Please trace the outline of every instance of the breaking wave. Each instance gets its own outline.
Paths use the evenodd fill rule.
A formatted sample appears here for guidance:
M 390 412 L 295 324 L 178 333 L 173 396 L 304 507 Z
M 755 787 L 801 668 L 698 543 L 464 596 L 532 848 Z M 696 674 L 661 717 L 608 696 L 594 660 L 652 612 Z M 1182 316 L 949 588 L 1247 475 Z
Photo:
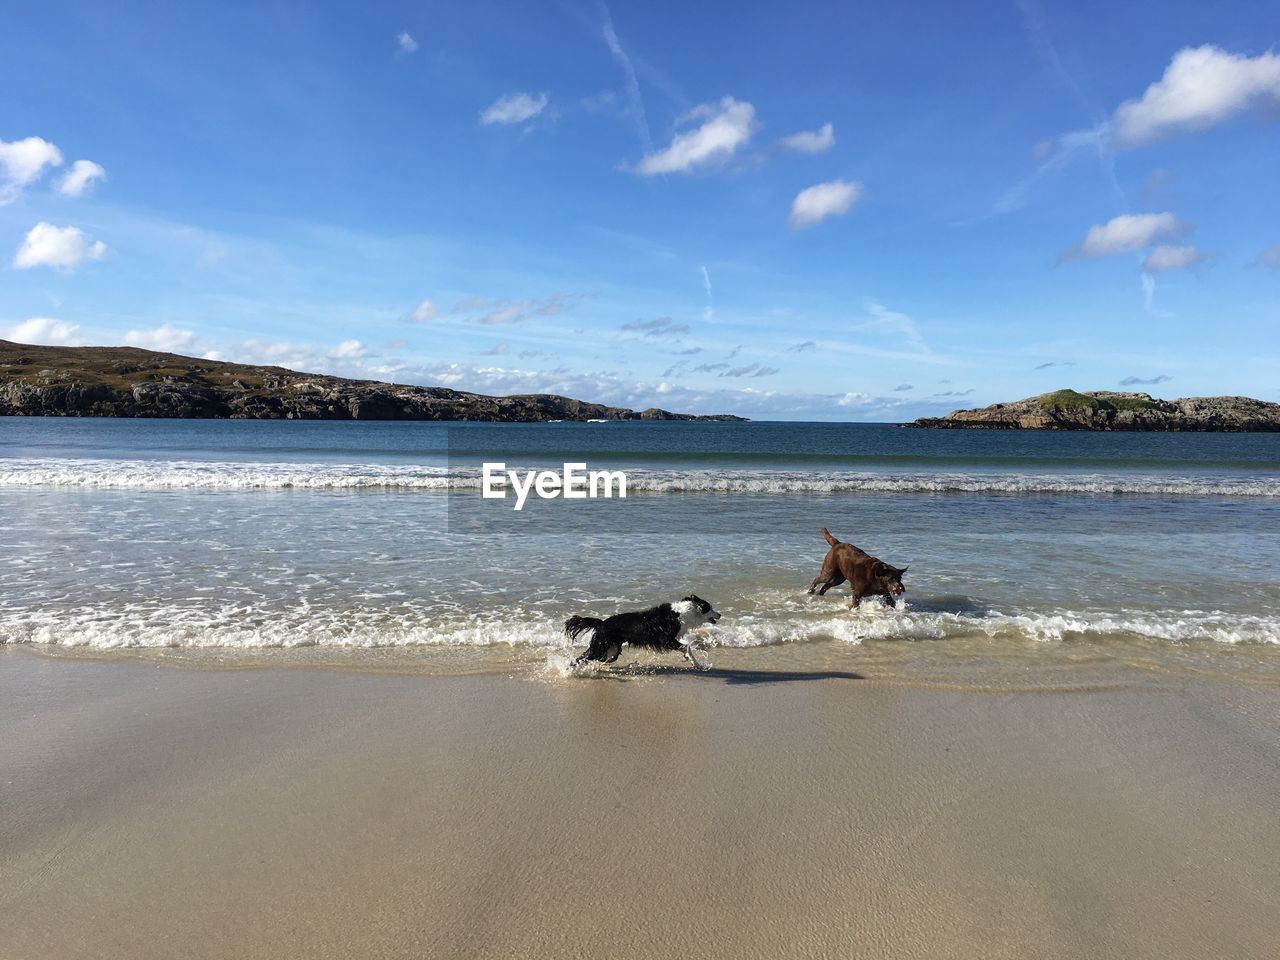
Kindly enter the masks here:
M 568 649 L 557 620 L 515 608 L 500 616 L 434 616 L 421 611 L 395 617 L 373 606 L 340 611 L 321 611 L 306 605 L 266 612 L 247 606 L 173 605 L 160 603 L 131 603 L 120 608 L 84 607 L 54 612 L 0 614 L 0 644 L 31 644 L 100 650 L 148 648 L 218 648 L 246 650 L 276 648 L 520 648 L 552 651 Z M 835 612 L 798 601 L 780 609 L 729 615 L 703 638 L 712 647 L 752 648 L 821 641 L 845 642 L 943 640 L 960 637 L 1040 641 L 1132 639 L 1177 643 L 1280 644 L 1280 616 L 1195 610 L 1141 611 L 946 612 L 867 605 L 856 613 Z
M 818 471 L 628 469 L 628 492 L 653 494 L 670 493 L 859 493 L 1113 495 L 1280 498 L 1280 477 L 1215 475 L 1146 475 L 1115 473 L 1069 473 L 1059 474 L 920 472 L 896 473 Z M 481 482 L 478 468 L 406 465 L 117 460 L 97 459 L 0 459 L 0 486 L 79 488 L 253 490 L 380 490 L 435 491 L 479 489 Z

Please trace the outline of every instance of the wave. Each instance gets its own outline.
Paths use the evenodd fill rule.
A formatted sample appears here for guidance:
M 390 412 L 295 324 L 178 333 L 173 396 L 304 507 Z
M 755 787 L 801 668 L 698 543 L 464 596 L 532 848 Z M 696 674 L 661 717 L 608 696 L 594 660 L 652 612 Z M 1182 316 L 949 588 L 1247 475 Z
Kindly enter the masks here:
M 398 617 L 373 608 L 323 612 L 304 604 L 288 610 L 262 611 L 245 605 L 205 609 L 157 603 L 128 605 L 119 609 L 93 607 L 0 616 L 0 644 L 29 644 L 100 650 L 150 648 L 217 648 L 242 650 L 313 647 L 362 649 L 427 647 L 465 649 L 506 647 L 554 651 L 569 649 L 556 620 L 529 611 L 511 610 L 500 616 L 435 616 L 420 612 Z M 1025 641 L 1138 640 L 1179 644 L 1201 642 L 1234 645 L 1280 645 L 1280 616 L 1194 610 L 1124 611 L 949 612 L 867 605 L 855 614 L 816 612 L 801 600 L 778 609 L 728 616 L 702 638 L 711 647 L 757 648 L 809 642 L 919 641 L 964 638 Z
M 1262 498 L 1280 497 L 1280 477 L 1263 476 L 1072 473 L 1064 474 L 920 472 L 898 473 L 764 470 L 630 469 L 626 471 L 629 493 L 749 493 L 753 494 L 826 493 L 1124 495 L 1192 497 L 1216 496 Z M 0 487 L 250 490 L 382 490 L 437 491 L 479 489 L 481 481 L 478 468 L 365 464 L 228 462 L 34 458 L 0 460 Z

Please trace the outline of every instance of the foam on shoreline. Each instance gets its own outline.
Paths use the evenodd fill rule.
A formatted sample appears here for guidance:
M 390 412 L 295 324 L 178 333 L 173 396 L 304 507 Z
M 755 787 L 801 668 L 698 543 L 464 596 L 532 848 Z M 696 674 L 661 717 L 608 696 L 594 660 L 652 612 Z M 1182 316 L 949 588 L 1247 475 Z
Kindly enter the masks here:
M 1280 478 L 1261 476 L 1092 473 L 1037 473 L 877 472 L 663 469 L 627 469 L 628 491 L 635 493 L 713 493 L 794 494 L 835 493 L 1067 495 L 1093 496 L 1130 495 L 1189 497 L 1280 498 Z M 0 460 L 0 486 L 103 489 L 263 491 L 278 490 L 357 490 L 418 491 L 479 490 L 481 482 L 478 468 L 406 465 L 133 460 L 36 458 Z
M 98 650 L 156 648 L 282 649 L 312 647 L 360 649 L 401 648 L 519 648 L 554 651 L 568 648 L 556 621 L 536 612 L 510 608 L 500 615 L 440 616 L 423 612 L 391 615 L 381 608 L 367 607 L 336 611 L 307 606 L 267 611 L 236 604 L 223 607 L 134 602 L 119 608 L 85 607 L 54 612 L 0 613 L 0 644 L 29 644 Z M 855 613 L 827 609 L 765 610 L 728 617 L 704 636 L 710 647 L 754 648 L 823 641 L 859 644 L 865 641 L 908 641 L 984 637 L 994 641 L 1137 640 L 1176 643 L 1280 645 L 1280 617 L 1199 610 L 1117 611 L 956 612 L 881 608 L 871 603 Z

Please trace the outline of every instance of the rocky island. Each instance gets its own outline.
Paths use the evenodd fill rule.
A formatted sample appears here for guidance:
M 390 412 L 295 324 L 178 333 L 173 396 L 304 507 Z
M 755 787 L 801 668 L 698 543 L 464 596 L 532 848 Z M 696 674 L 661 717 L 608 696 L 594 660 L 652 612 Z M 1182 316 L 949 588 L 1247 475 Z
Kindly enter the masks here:
M 939 418 L 921 418 L 905 426 L 924 428 L 964 429 L 1031 429 L 1099 431 L 1210 432 L 1280 432 L 1280 405 L 1239 396 L 1194 397 L 1171 400 L 1156 399 L 1145 393 L 1100 391 L 1081 392 L 1065 389 L 1013 402 L 999 403 L 979 409 L 957 410 Z
M 733 415 L 695 416 L 654 408 L 636 411 L 547 394 L 496 397 L 445 388 L 402 385 L 296 372 L 280 367 L 237 364 L 127 347 L 64 347 L 27 345 L 0 340 L 0 415 L 159 418 L 476 421 L 517 422 L 611 420 L 654 420 L 745 421 Z

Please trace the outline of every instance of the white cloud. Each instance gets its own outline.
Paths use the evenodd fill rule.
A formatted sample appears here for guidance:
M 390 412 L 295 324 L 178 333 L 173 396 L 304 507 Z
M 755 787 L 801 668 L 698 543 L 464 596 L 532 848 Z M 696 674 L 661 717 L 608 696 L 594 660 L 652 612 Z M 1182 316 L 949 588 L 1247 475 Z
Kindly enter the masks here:
M 406 31 L 402 31 L 397 38 L 398 50 L 402 53 L 407 54 L 411 54 L 417 51 L 419 46 L 415 39 Z
M 419 303 L 409 315 L 405 318 L 408 322 L 416 324 L 423 324 L 431 321 L 437 316 L 438 312 L 436 305 L 430 300 L 424 299 Z
M 363 359 L 367 354 L 367 348 L 360 340 L 350 339 L 341 342 L 337 347 L 330 351 L 328 355 L 331 359 L 343 360 Z
M 544 93 L 533 95 L 526 93 L 517 93 L 501 97 L 480 114 L 480 123 L 486 126 L 496 124 L 516 124 L 532 119 L 542 112 L 548 102 L 548 96 Z
M 689 172 L 695 169 L 723 162 L 732 156 L 735 151 L 749 141 L 756 125 L 754 105 L 725 96 L 718 104 L 703 104 L 682 118 L 683 122 L 702 121 L 700 125 L 675 136 L 670 145 L 664 149 L 645 156 L 635 167 L 635 171 L 643 175 Z
M 128 330 L 122 339 L 124 344 L 145 349 L 175 353 L 191 350 L 194 346 L 196 337 L 192 331 L 180 329 L 168 324 L 164 324 L 156 328 L 148 330 Z
M 234 358 L 234 362 L 256 364 L 279 365 L 305 371 L 314 368 L 318 356 L 312 346 L 282 341 L 271 342 L 254 340 L 246 340 L 233 345 L 227 353 Z
M 1275 244 L 1260 253 L 1254 262 L 1255 266 L 1266 267 L 1270 269 L 1280 271 L 1280 244 Z
M 78 334 L 79 328 L 77 324 L 44 317 L 30 318 L 23 322 L 4 328 L 4 338 L 18 343 L 48 345 L 72 345 L 79 342 Z
M 801 191 L 794 199 L 789 219 L 790 226 L 796 231 L 816 224 L 830 216 L 841 215 L 847 212 L 860 196 L 863 187 L 860 183 L 839 180 L 818 184 Z
M 1143 272 L 1152 273 L 1188 268 L 1207 259 L 1208 255 L 1189 244 L 1165 244 L 1157 246 L 1148 253 L 1142 264 Z
M 829 122 L 816 131 L 801 131 L 784 138 L 780 142 L 784 148 L 798 152 L 813 154 L 824 152 L 834 145 L 835 141 L 833 124 Z
M 64 160 L 57 146 L 35 136 L 12 142 L 0 141 L 0 172 L 3 176 L 0 180 L 0 207 L 16 200 L 24 188 L 38 179 L 42 174 L 46 166 L 60 166 Z
M 75 162 L 70 169 L 59 181 L 58 188 L 63 195 L 71 197 L 81 197 L 92 182 L 106 179 L 106 171 L 102 166 L 92 161 L 82 159 Z
M 839 406 L 844 407 L 862 407 L 870 404 L 874 402 L 875 398 L 869 394 L 858 392 L 847 392 L 836 401 Z
M 1252 58 L 1229 53 L 1211 44 L 1195 48 L 1184 48 L 1175 54 L 1161 79 L 1148 87 L 1141 99 L 1126 101 L 1117 108 L 1112 119 L 1113 138 L 1119 147 L 1135 147 L 1169 135 L 1204 130 L 1249 107 L 1268 102 L 1280 105 L 1280 55 L 1268 52 Z
M 105 256 L 107 248 L 101 241 L 91 241 L 79 228 L 73 227 L 60 228 L 41 221 L 29 231 L 13 262 L 14 268 L 25 269 L 43 265 L 71 270 L 87 260 L 100 260 Z
M 1081 243 L 1063 252 L 1059 260 L 1067 260 L 1082 257 L 1088 258 L 1135 252 L 1144 248 L 1161 239 L 1179 237 L 1191 229 L 1189 225 L 1180 221 L 1170 212 L 1117 216 L 1103 225 L 1092 225 Z

